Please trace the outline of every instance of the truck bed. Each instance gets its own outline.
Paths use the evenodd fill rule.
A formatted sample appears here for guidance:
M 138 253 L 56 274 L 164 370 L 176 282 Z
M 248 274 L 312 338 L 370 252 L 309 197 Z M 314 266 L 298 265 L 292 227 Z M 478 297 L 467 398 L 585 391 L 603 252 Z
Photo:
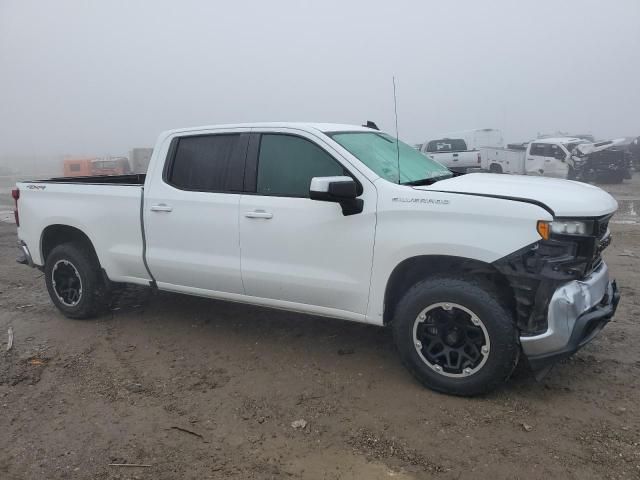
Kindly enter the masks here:
M 483 147 L 481 151 L 482 161 L 482 168 L 490 172 L 516 174 L 525 174 L 525 163 L 526 151 L 520 148 L 488 147 Z
M 148 281 L 148 275 L 143 262 L 143 240 L 141 220 L 141 204 L 143 196 L 143 184 L 145 175 L 123 175 L 117 176 L 61 177 L 37 181 L 18 182 L 17 187 L 19 191 L 19 236 L 28 246 L 36 266 L 44 265 L 45 253 L 42 249 L 44 236 L 63 226 L 77 229 L 88 237 L 94 247 L 102 266 L 112 281 L 120 282 L 141 283 Z

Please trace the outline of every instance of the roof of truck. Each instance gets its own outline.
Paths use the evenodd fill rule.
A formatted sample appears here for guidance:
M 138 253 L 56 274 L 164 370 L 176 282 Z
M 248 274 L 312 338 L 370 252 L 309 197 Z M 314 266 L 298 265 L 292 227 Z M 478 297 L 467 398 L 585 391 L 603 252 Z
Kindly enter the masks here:
M 544 138 L 532 140 L 531 143 L 540 143 L 547 144 L 545 143 L 561 144 L 565 144 L 579 142 L 588 142 L 584 139 L 573 137 L 556 137 L 554 138 Z
M 278 128 L 290 128 L 304 130 L 314 130 L 322 132 L 353 131 L 377 131 L 370 128 L 357 125 L 330 123 L 293 122 L 257 122 L 255 123 L 225 124 L 200 126 L 176 129 L 170 130 L 163 133 L 168 134 L 172 134 L 205 130 L 241 128 L 263 128 L 267 127 Z

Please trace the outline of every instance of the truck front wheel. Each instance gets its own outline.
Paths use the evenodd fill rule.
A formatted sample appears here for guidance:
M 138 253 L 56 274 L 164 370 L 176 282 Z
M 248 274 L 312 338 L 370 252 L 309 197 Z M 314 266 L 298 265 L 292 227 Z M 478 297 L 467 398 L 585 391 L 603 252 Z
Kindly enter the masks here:
M 519 352 L 517 331 L 510 313 L 490 290 L 472 279 L 439 278 L 425 279 L 413 286 L 399 302 L 393 321 L 394 338 L 402 360 L 411 373 L 426 387 L 444 393 L 465 396 L 470 396 L 489 392 L 507 380 L 516 365 Z
M 64 243 L 52 249 L 45 262 L 45 278 L 47 289 L 51 299 L 57 308 L 67 317 L 77 319 L 84 319 L 94 317 L 103 311 L 107 305 L 108 290 L 100 272 L 100 266 L 94 253 L 82 244 L 72 243 Z

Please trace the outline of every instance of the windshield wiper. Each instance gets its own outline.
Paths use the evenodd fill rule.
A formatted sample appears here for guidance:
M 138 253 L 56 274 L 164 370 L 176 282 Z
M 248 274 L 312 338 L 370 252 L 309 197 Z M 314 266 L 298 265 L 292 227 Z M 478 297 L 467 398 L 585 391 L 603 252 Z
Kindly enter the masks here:
M 452 174 L 446 174 L 423 179 L 413 181 L 409 182 L 403 182 L 402 185 L 412 186 L 429 185 L 433 184 L 441 180 L 447 179 L 452 177 Z

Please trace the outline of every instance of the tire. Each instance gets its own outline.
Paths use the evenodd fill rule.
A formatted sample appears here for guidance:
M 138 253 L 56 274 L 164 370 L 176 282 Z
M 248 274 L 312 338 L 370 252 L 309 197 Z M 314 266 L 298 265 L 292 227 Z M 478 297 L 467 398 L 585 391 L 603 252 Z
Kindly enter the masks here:
M 48 292 L 53 303 L 66 317 L 74 319 L 86 319 L 94 317 L 105 311 L 108 304 L 109 291 L 102 276 L 99 263 L 94 253 L 84 245 L 77 243 L 64 243 L 52 249 L 45 262 L 45 279 Z
M 505 382 L 513 371 L 517 363 L 520 350 L 516 326 L 512 315 L 491 290 L 473 279 L 434 277 L 419 282 L 408 291 L 398 304 L 392 323 L 394 339 L 402 361 L 407 368 L 424 386 L 439 392 L 462 396 L 472 396 L 487 393 Z M 446 353 L 439 359 L 434 359 L 430 352 L 438 350 L 438 340 Z M 452 348 L 459 344 L 461 338 L 465 346 L 455 356 Z M 455 359 L 460 368 L 450 368 L 451 359 Z M 451 334 L 455 342 L 447 345 Z M 480 355 L 471 362 L 470 356 Z
M 502 174 L 503 172 L 501 165 L 494 163 L 490 165 L 489 170 L 490 173 Z

